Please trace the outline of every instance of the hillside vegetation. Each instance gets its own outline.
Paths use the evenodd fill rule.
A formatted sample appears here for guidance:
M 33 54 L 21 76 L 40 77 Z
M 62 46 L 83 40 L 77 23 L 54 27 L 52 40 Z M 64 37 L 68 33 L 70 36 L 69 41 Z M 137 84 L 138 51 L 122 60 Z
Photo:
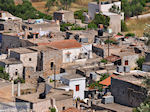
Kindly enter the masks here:
M 0 10 L 7 11 L 14 15 L 15 16 L 19 17 L 25 20 L 26 19 L 35 19 L 42 18 L 49 19 L 49 20 L 53 18 L 49 15 L 45 15 L 47 14 L 42 13 L 33 7 L 32 8 L 32 4 L 27 0 L 23 0 L 23 4 L 22 5 L 18 5 L 16 6 L 14 2 L 14 0 L 0 0 Z

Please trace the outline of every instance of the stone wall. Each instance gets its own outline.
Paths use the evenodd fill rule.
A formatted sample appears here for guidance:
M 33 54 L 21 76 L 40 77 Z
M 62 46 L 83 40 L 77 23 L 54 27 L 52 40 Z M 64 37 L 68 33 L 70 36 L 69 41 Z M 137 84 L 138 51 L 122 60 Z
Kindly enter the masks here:
M 146 99 L 147 95 L 147 91 L 146 89 L 141 87 L 142 86 L 135 85 L 131 83 L 121 80 L 113 78 L 111 80 L 111 92 L 114 97 L 116 103 L 122 104 L 127 106 L 136 107 L 138 106 Z
M 1 48 L 2 53 L 8 53 L 8 49 L 13 48 L 24 47 L 33 46 L 35 45 L 27 40 L 23 40 L 16 36 L 4 35 L 2 35 L 2 50 Z
M 49 74 L 50 75 L 54 74 L 54 69 L 51 68 L 51 64 L 53 61 L 53 63 L 56 67 L 56 74 L 59 74 L 60 73 L 60 69 L 62 65 L 62 52 L 58 50 L 50 51 L 52 50 L 48 51 L 42 52 L 42 59 L 43 57 L 42 62 L 42 67 L 41 65 L 43 72 L 44 70 L 44 74 L 43 74 L 46 78 Z

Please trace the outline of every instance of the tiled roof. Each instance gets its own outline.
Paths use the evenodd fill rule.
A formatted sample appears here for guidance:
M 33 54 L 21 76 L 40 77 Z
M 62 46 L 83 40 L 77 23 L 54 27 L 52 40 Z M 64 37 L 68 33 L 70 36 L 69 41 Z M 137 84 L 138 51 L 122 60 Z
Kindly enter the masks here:
M 111 77 L 115 77 L 117 75 L 112 74 L 114 75 L 111 75 L 107 78 L 99 83 L 100 84 L 107 86 L 111 85 Z
M 80 43 L 73 39 L 68 39 L 70 40 L 61 40 L 47 43 L 38 43 L 38 45 L 47 45 L 54 48 L 61 49 L 65 49 L 78 48 L 82 47 L 82 45 Z
M 73 108 L 69 108 L 63 111 L 60 112 L 82 112 L 76 108 L 72 107 Z
M 117 56 L 112 55 L 105 58 L 105 59 L 111 62 L 114 62 L 120 60 L 121 58 Z

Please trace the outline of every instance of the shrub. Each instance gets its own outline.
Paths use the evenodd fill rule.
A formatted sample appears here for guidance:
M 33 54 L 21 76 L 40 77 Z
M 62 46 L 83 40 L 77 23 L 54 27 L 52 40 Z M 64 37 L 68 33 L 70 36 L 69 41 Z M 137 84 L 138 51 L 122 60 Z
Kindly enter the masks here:
M 121 34 L 120 32 L 116 35 L 123 36 L 123 34 Z
M 102 59 L 101 62 L 102 63 L 106 64 L 108 61 L 106 59 Z
M 136 62 L 138 66 L 139 69 L 142 70 L 142 66 L 145 61 L 145 57 L 140 57 Z
M 109 77 L 109 74 L 107 73 L 103 74 L 101 74 L 100 82 L 101 81 L 102 81 Z
M 85 12 L 89 12 L 88 11 L 87 9 L 84 9 L 76 11 L 75 10 L 74 15 L 75 19 L 80 19 L 83 23 L 85 20 L 85 16 L 83 16 L 84 11 Z
M 50 112 L 56 112 L 56 109 L 54 108 L 50 108 Z
M 18 77 L 18 78 L 14 80 L 14 84 L 17 84 L 18 82 L 23 83 L 25 83 L 25 80 L 22 78 Z
M 127 26 L 125 22 L 125 21 L 122 20 L 121 23 L 121 31 L 126 32 L 124 31 L 128 31 Z
M 88 24 L 88 28 L 91 29 L 97 29 L 99 27 L 97 25 L 91 22 L 91 23 Z
M 72 26 L 71 30 L 86 30 L 86 28 L 78 27 L 80 26 L 74 25 L 76 26 Z
M 129 36 L 133 37 L 136 35 L 133 33 L 128 33 L 124 36 L 127 37 L 131 37 Z
M 73 26 L 75 24 L 67 23 L 62 23 L 60 26 L 60 30 L 62 31 L 66 31 L 68 26 Z
M 13 1 L 14 0 L 0 0 L 0 9 L 6 11 L 7 11 L 14 15 L 15 16 L 19 17 L 25 20 L 28 19 L 39 19 L 41 18 L 51 20 L 52 18 L 52 16 L 44 14 L 45 13 L 42 13 L 34 8 L 31 3 L 32 2 L 30 2 L 27 0 L 23 0 L 23 4 L 22 5 L 18 5 L 16 6 Z

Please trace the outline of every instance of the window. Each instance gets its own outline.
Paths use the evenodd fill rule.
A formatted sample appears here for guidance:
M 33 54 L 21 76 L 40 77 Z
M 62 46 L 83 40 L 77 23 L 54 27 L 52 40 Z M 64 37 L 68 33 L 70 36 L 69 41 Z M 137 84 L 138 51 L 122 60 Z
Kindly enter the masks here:
M 128 65 L 128 60 L 125 60 L 125 65 Z
M 62 110 L 65 110 L 65 107 L 63 107 Z
M 79 91 L 79 85 L 76 85 L 76 91 Z
M 29 61 L 32 61 L 31 57 L 30 59 L 29 57 Z
M 52 70 L 54 66 L 54 62 L 51 62 L 50 64 L 51 70 Z
M 18 72 L 15 72 L 15 75 L 18 75 Z

